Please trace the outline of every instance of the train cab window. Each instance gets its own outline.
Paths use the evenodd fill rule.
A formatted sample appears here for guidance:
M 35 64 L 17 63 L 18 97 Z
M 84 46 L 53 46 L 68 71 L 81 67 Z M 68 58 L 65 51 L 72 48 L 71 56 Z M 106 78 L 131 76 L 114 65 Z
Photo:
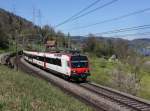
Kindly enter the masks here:
M 73 56 L 71 57 L 71 61 L 88 61 L 87 56 L 83 56 L 79 55 L 77 56 Z
M 87 68 L 88 66 L 88 62 L 71 62 L 71 67 L 74 68 Z
M 88 60 L 87 56 L 78 55 L 76 56 L 72 56 L 71 59 L 71 67 L 74 68 L 84 68 L 88 67 Z

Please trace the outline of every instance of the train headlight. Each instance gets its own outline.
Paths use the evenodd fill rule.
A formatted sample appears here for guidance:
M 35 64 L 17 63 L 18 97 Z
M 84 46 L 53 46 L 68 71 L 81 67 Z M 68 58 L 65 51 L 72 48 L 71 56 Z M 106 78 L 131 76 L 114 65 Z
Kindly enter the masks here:
M 89 70 L 86 70 L 85 73 L 89 73 Z
M 74 74 L 77 72 L 74 70 L 72 70 L 71 73 Z

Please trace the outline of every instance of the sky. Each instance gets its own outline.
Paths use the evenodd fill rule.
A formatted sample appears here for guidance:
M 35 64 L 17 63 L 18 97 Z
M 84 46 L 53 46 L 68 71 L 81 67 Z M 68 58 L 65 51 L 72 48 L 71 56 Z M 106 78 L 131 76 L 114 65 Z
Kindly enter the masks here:
M 99 22 L 121 16 L 130 13 L 147 8 L 150 8 L 150 0 L 118 0 L 112 4 L 105 7 L 87 15 L 76 20 L 65 24 L 55 28 L 57 31 L 60 30 L 66 34 L 69 32 L 72 35 L 86 35 L 90 33 L 94 33 L 92 34 L 113 30 L 143 25 L 149 25 L 150 23 L 150 11 L 147 11 L 143 13 L 135 15 L 122 19 L 106 23 L 101 24 L 86 28 L 80 29 L 76 28 L 83 26 Z M 0 8 L 2 8 L 6 10 L 14 13 L 29 20 L 34 22 L 35 24 L 43 26 L 47 24 L 51 26 L 54 26 L 62 22 L 68 18 L 75 14 L 95 1 L 97 0 L 0 0 Z M 110 36 L 124 35 L 138 33 L 150 32 L 150 29 L 146 29 L 144 30 L 140 30 L 121 33 L 106 35 L 103 36 Z M 88 10 L 87 11 L 91 10 L 111 1 L 113 0 L 101 0 L 101 1 L 92 7 Z M 137 35 L 135 36 L 129 36 L 121 37 L 126 39 L 145 38 L 150 38 L 150 36 L 146 35 L 142 36 Z

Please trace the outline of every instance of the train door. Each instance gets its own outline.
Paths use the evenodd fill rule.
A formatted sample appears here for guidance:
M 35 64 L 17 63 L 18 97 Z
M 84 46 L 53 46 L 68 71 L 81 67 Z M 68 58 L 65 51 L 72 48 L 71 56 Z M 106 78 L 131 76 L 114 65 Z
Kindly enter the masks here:
M 43 60 L 44 64 L 44 69 L 46 69 L 46 56 L 44 56 L 44 62 Z
M 65 69 L 64 67 L 65 71 L 65 74 L 68 75 L 68 69 L 67 62 L 68 61 L 64 60 L 65 64 Z
M 62 68 L 61 66 L 62 72 L 63 74 L 67 75 L 67 65 L 65 59 L 62 59 L 61 63 L 62 61 Z
M 66 61 L 66 71 L 67 75 L 71 76 L 69 75 L 71 75 L 71 71 L 70 62 L 68 61 Z

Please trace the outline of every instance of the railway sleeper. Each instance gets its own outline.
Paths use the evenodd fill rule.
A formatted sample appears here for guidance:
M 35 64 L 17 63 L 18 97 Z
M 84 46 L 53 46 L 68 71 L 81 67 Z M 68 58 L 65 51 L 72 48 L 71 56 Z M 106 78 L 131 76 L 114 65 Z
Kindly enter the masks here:
M 111 99 L 115 102 L 117 99 L 118 103 L 119 101 L 123 103 L 125 105 L 122 105 L 119 103 L 119 104 L 121 107 L 124 106 L 124 107 L 129 106 L 133 107 L 135 109 L 140 109 L 138 110 L 142 109 L 143 105 L 141 107 L 141 103 L 139 107 L 139 104 L 135 101 L 130 101 L 130 99 L 124 98 L 118 96 L 117 97 L 115 93 L 113 96 L 110 92 L 106 91 L 101 91 L 101 93 L 98 89 L 98 88 L 93 89 L 96 91 L 94 92 L 96 92 L 103 95 L 103 96 L 107 96 L 107 98 Z M 92 89 L 94 88 L 89 88 Z M 146 110 L 148 111 L 147 108 Z M 143 110 L 145 110 L 144 108 Z M 108 93 L 107 94 L 107 92 L 108 92 Z M 114 97 L 114 95 L 115 95 L 115 96 Z
M 143 109 L 143 106 L 137 105 L 134 106 L 139 109 Z
M 150 108 L 142 108 L 141 111 L 150 111 Z

